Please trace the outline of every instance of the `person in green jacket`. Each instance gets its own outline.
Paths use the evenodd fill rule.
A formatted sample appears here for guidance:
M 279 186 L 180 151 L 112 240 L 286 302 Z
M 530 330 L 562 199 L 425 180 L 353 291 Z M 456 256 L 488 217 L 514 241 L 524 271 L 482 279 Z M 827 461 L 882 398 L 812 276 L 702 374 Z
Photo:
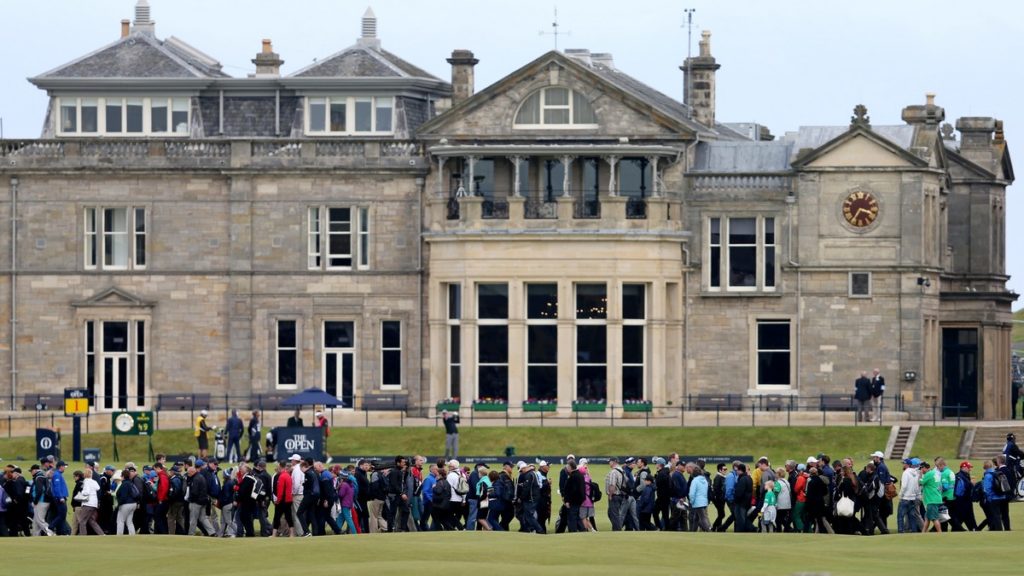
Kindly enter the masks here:
M 922 497 L 926 510 L 926 518 L 922 532 L 926 533 L 932 525 L 937 532 L 942 533 L 941 524 L 939 520 L 939 508 L 942 504 L 941 477 L 938 471 L 931 470 L 930 464 L 925 461 L 921 463 L 921 476 L 919 483 L 922 488 Z
M 939 480 L 943 503 L 952 517 L 955 509 L 954 503 L 955 497 L 954 491 L 956 480 L 954 471 L 948 467 L 944 458 L 939 457 L 935 459 L 935 467 Z M 957 526 L 957 523 L 952 524 Z

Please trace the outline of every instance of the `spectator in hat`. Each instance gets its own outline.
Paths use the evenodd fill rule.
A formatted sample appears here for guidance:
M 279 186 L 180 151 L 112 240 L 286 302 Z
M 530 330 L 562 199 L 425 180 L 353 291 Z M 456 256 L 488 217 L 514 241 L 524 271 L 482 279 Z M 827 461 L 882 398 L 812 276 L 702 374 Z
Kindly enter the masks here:
M 996 476 L 999 468 L 1002 463 L 998 460 L 1004 456 L 1000 455 L 992 461 L 986 460 L 984 464 L 983 489 L 985 498 L 982 505 L 986 516 L 986 521 L 990 531 L 998 531 L 1009 530 L 1008 501 L 1007 495 L 997 491 L 997 484 L 998 480 Z
M 292 521 L 291 523 L 295 537 L 301 537 L 305 535 L 306 531 L 300 518 L 299 513 L 304 497 L 304 488 L 305 476 L 301 465 L 302 459 L 299 454 L 292 454 L 289 459 L 291 476 L 292 498 Z
M 67 503 L 70 496 L 68 486 L 63 475 L 67 465 L 64 461 L 58 461 L 53 471 L 50 481 L 50 494 L 52 499 L 51 510 L 52 518 L 49 523 L 49 528 L 58 535 L 70 535 L 71 531 L 66 519 L 67 515 Z
M 202 409 L 196 420 L 194 428 L 194 435 L 197 442 L 198 452 L 200 458 L 206 458 L 208 450 L 208 432 L 215 429 L 208 424 L 207 419 L 208 413 L 206 409 Z
M 118 504 L 116 520 L 116 533 L 120 535 L 126 533 L 134 536 L 136 532 L 133 517 L 143 495 L 134 480 L 137 475 L 137 469 L 132 465 L 127 465 L 122 474 L 122 480 L 116 491 L 116 499 Z
M 919 474 L 918 467 L 920 462 L 915 458 L 908 458 L 903 461 L 903 472 L 901 476 L 897 517 L 897 528 L 899 533 L 916 533 L 921 531 L 923 526 L 923 520 L 921 516 L 919 506 L 921 499 L 921 488 L 919 482 Z
M 274 514 L 272 524 L 272 536 L 283 536 L 294 535 L 292 508 L 293 497 L 291 465 L 291 461 L 283 461 L 278 464 L 278 469 L 272 481 L 273 486 L 272 499 L 274 506 Z
M 794 490 L 796 497 L 794 504 L 793 515 L 792 519 L 795 531 L 799 533 L 809 532 L 806 520 L 806 504 L 807 500 L 806 489 L 810 476 L 807 470 L 810 464 L 800 463 L 796 470 L 797 474 L 794 483 Z M 814 457 L 810 457 L 807 462 L 813 461 Z
M 671 494 L 671 476 L 672 470 L 668 467 L 666 459 L 656 456 L 653 460 L 656 469 L 655 474 L 655 508 L 653 521 L 660 531 L 669 529 L 670 518 Z
M 950 524 L 951 528 L 954 532 L 965 531 L 976 531 L 978 527 L 975 518 L 972 496 L 974 484 L 971 477 L 972 464 L 968 461 L 961 461 L 959 470 L 955 476 L 953 508 Z
M 552 514 L 552 492 L 551 483 L 548 476 L 550 469 L 550 464 L 542 459 L 537 466 L 537 474 L 541 481 L 541 501 L 538 507 L 537 515 L 539 523 L 544 533 L 547 533 L 547 526 Z
M 111 465 L 105 465 L 102 473 L 94 477 L 99 486 L 99 497 L 98 522 L 103 527 L 105 534 L 114 534 L 116 530 L 115 524 L 114 503 L 115 499 L 112 490 L 112 479 L 116 471 L 115 467 Z

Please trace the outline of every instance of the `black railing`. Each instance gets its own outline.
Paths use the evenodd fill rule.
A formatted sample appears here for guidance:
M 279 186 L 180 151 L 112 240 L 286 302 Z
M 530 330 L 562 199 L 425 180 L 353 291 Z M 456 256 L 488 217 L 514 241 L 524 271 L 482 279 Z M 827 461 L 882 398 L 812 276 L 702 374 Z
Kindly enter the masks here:
M 529 219 L 557 219 L 557 202 L 549 202 L 538 199 L 527 199 L 524 204 L 524 218 Z
M 595 200 L 591 201 L 575 200 L 573 208 L 573 217 L 576 219 L 596 219 L 601 217 L 600 201 Z
M 509 204 L 507 201 L 489 200 L 484 200 L 481 206 L 482 214 L 482 218 L 487 219 L 509 219 Z
M 647 203 L 645 199 L 639 198 L 628 198 L 626 205 L 626 219 L 647 219 Z
M 460 208 L 459 204 L 458 199 L 454 197 L 450 197 L 447 202 L 447 220 L 458 220 L 460 217 Z

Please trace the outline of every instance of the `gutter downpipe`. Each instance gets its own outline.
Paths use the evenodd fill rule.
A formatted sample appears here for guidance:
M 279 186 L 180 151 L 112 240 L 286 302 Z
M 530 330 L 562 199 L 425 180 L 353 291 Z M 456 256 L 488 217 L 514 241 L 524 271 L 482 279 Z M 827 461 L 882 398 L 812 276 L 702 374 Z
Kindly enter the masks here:
M 684 301 L 683 337 L 683 388 L 680 400 L 681 410 L 685 408 L 685 400 L 688 396 L 689 350 L 689 326 L 690 304 L 690 252 L 687 246 L 682 247 L 684 258 L 684 272 L 683 276 L 684 284 L 683 297 Z M 690 173 L 690 154 L 700 141 L 700 133 L 695 131 L 695 138 L 692 144 L 688 145 L 683 153 L 684 159 L 684 176 Z M 683 187 L 683 196 L 681 206 L 685 206 L 686 194 L 688 187 L 688 182 Z
M 17 233 L 17 197 L 19 182 L 18 176 L 11 176 L 10 180 L 11 214 L 11 250 L 10 281 L 10 303 L 11 307 L 10 314 L 10 379 L 11 401 L 9 409 L 14 410 L 16 405 L 18 377 L 17 364 L 17 291 L 16 287 L 17 275 L 16 243 Z
M 424 213 L 423 198 L 425 191 L 426 180 L 425 176 L 418 176 L 415 180 L 417 195 L 418 228 L 420 229 L 417 240 L 417 253 L 418 307 L 420 311 L 418 343 L 420 363 L 419 370 L 419 390 L 420 402 L 429 417 L 429 410 L 426 406 L 429 402 L 429 391 L 430 379 L 428 375 L 426 393 L 426 404 L 423 404 L 425 394 L 422 363 L 424 351 L 424 328 L 429 338 L 429 325 L 428 321 L 429 315 L 424 306 L 424 286 L 425 278 L 423 262 L 423 245 L 424 239 L 422 234 Z
M 795 268 L 797 273 L 796 326 L 796 383 L 797 395 L 802 391 L 801 384 L 801 356 L 802 328 L 801 324 L 802 314 L 802 274 L 799 263 L 794 259 L 793 236 L 793 208 L 796 202 L 796 197 L 791 182 L 789 191 L 786 198 L 787 208 L 787 227 L 788 225 L 787 243 L 788 261 L 789 265 Z

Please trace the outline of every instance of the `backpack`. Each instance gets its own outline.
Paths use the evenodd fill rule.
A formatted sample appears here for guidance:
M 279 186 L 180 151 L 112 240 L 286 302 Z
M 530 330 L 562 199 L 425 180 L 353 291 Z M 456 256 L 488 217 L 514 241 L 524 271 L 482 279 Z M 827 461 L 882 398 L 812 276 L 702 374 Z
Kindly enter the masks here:
M 888 500 L 892 500 L 897 496 L 897 491 L 895 483 L 891 482 L 884 485 L 884 498 Z
M 595 482 L 591 481 L 590 484 L 590 498 L 593 503 L 600 502 L 603 496 L 599 485 Z
M 181 477 L 176 475 L 170 478 L 168 484 L 167 502 L 180 502 L 184 500 L 183 482 Z
M 380 471 L 372 473 L 370 480 L 367 495 L 369 500 L 384 500 L 387 493 L 387 482 L 386 478 Z
M 468 494 L 470 490 L 467 478 L 460 474 L 457 484 L 455 487 L 455 493 L 460 496 L 464 496 Z
M 251 494 L 251 499 L 258 501 L 265 497 L 266 495 L 264 483 L 258 476 L 254 475 L 248 476 L 253 479 L 253 486 Z
M 450 498 L 450 486 L 445 478 L 439 478 L 436 482 L 432 489 L 432 503 L 434 508 L 442 509 L 447 508 Z
M 992 489 L 995 494 L 1006 496 L 1011 494 L 1012 488 L 1006 474 L 1002 471 L 997 470 L 994 474 Z
M 35 505 L 44 502 L 49 503 L 52 499 L 51 485 L 49 480 L 46 479 L 45 476 L 39 476 L 33 479 L 31 490 L 32 501 Z
M 985 495 L 983 486 L 983 482 L 977 482 L 972 488 L 971 494 L 971 498 L 972 502 L 981 503 L 985 501 Z

